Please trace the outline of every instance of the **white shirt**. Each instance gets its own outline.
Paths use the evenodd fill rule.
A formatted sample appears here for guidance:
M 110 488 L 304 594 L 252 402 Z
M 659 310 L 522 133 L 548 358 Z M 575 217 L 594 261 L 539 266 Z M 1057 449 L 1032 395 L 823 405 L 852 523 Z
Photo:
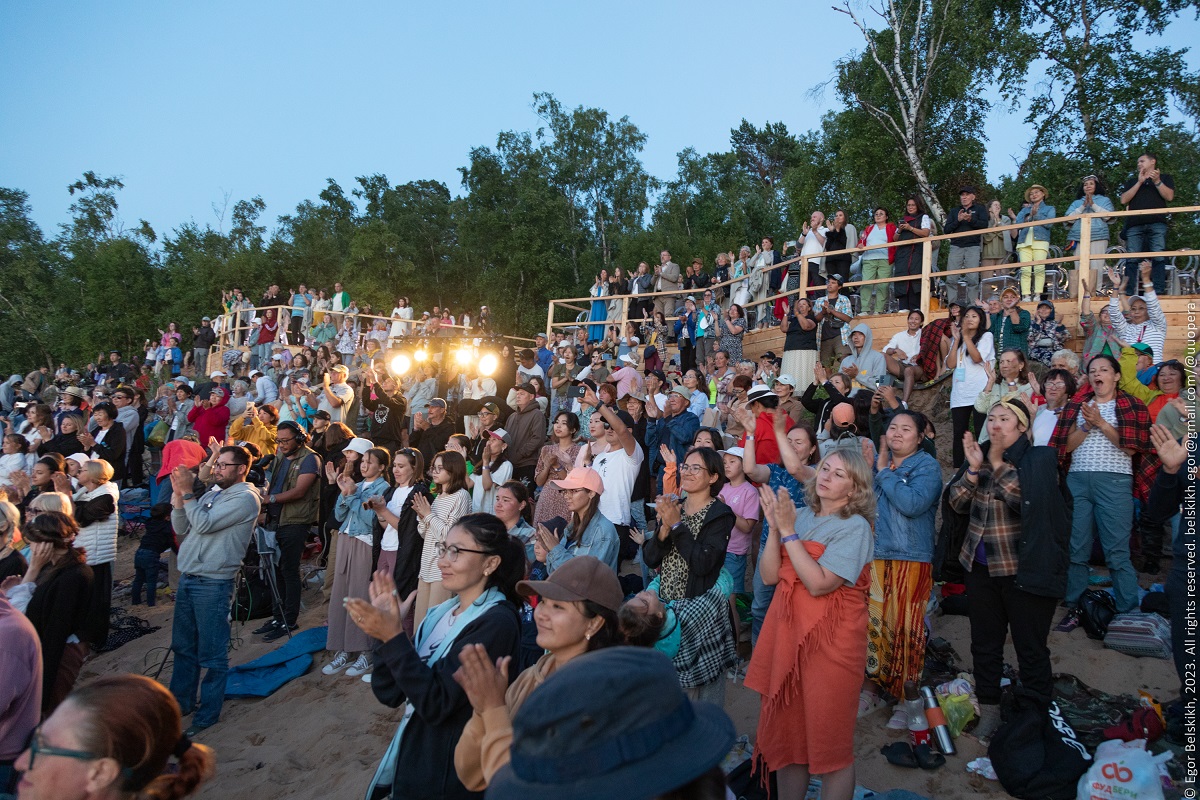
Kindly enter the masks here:
M 602 453 L 595 457 L 591 465 L 594 470 L 600 474 L 605 491 L 600 495 L 599 512 L 616 525 L 629 525 L 631 520 L 630 509 L 632 492 L 644 455 L 641 446 L 635 443 L 635 451 L 631 456 L 620 446 L 613 450 Z
M 532 367 L 527 368 L 523 366 L 518 366 L 518 375 L 523 375 L 527 379 L 535 376 L 541 378 L 544 382 L 546 377 L 544 371 L 540 365 L 535 363 Z
M 473 475 L 472 500 L 472 511 L 479 513 L 494 513 L 494 503 L 498 488 L 512 477 L 513 466 L 511 461 L 506 460 L 492 471 L 491 477 L 493 485 L 491 489 L 484 489 L 482 464 L 479 472 Z
M 995 358 L 993 338 L 991 332 L 985 332 L 975 346 L 983 360 L 977 364 L 968 354 L 965 344 L 959 344 L 957 364 L 952 376 L 952 385 L 950 403 L 951 408 L 974 405 L 975 401 L 987 384 L 987 373 L 983 363 L 994 362 Z
M 341 401 L 341 405 L 336 407 L 331 405 L 322 387 L 317 410 L 323 410 L 329 413 L 333 422 L 344 422 L 344 412 L 347 405 L 353 402 L 354 390 L 345 383 L 331 384 L 328 389 Z
M 919 330 L 914 334 L 909 332 L 907 328 L 904 330 L 896 333 L 887 344 L 884 348 L 884 352 L 894 348 L 901 350 L 907 356 L 901 360 L 907 363 L 912 363 L 919 353 L 920 347 L 921 331 Z
M 1136 325 L 1128 322 L 1121 311 L 1119 298 L 1114 293 L 1109 302 L 1109 314 L 1116 336 L 1131 345 L 1139 342 L 1148 344 L 1152 350 L 1155 363 L 1162 362 L 1167 325 L 1166 319 L 1156 294 L 1153 290 L 1145 292 L 1142 298 L 1146 304 L 1148 317 L 1147 321 Z
M 1089 428 L 1086 438 L 1072 453 L 1072 459 L 1069 472 L 1099 472 L 1132 475 L 1132 457 L 1113 444 L 1099 429 Z M 1116 400 L 1096 404 L 1102 418 L 1115 427 L 1117 423 Z M 1081 412 L 1077 420 L 1077 424 L 1085 422 Z
M 399 517 L 405 502 L 413 489 L 412 485 L 403 487 L 397 487 L 387 505 L 389 512 Z M 381 550 L 386 551 L 397 551 L 399 544 L 399 537 L 397 529 L 389 523 L 384 530 L 381 542 Z
M 816 255 L 824 252 L 825 246 L 817 237 L 818 233 L 823 238 L 827 233 L 829 228 L 821 226 L 811 231 L 803 237 L 801 248 L 800 255 Z M 817 258 L 809 259 L 809 264 L 814 266 L 819 269 L 822 266 L 823 258 Z

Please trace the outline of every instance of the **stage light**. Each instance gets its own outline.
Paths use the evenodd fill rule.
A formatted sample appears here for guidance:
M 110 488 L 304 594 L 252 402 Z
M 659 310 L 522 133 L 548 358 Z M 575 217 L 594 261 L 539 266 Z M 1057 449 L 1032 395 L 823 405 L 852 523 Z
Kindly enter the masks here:
M 411 359 L 406 355 L 402 354 L 398 354 L 391 360 L 390 365 L 391 372 L 397 376 L 403 376 L 411 369 Z
M 420 362 L 424 362 L 428 360 L 429 356 L 428 352 L 423 346 L 415 351 L 414 356 L 415 361 Z
M 489 377 L 494 374 L 498 367 L 498 360 L 495 354 L 488 353 L 479 360 L 478 367 L 479 374 L 485 377 Z
M 458 364 L 464 366 L 468 365 L 474 360 L 474 354 L 471 348 L 467 347 L 461 347 L 455 353 L 455 359 Z

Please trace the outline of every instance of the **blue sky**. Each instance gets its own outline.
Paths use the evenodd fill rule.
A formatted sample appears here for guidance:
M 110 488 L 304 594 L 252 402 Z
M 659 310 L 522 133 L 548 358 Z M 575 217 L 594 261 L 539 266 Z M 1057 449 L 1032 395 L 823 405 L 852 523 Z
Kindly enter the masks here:
M 559 3 L 516 2 L 405 2 L 3 3 L 0 16 L 0 184 L 29 192 L 36 221 L 51 235 L 68 216 L 67 186 L 87 170 L 123 177 L 122 217 L 128 224 L 146 218 L 162 236 L 184 220 L 217 224 L 212 205 L 259 195 L 268 203 L 268 225 L 334 178 L 348 191 L 357 175 L 384 172 L 394 184 L 432 177 L 460 192 L 459 173 L 472 146 L 493 145 L 498 131 L 538 127 L 530 105 L 534 91 L 552 91 L 566 106 L 589 105 L 627 116 L 649 136 L 642 160 L 660 179 L 674 176 L 678 151 L 690 146 L 703 153 L 727 149 L 729 131 L 741 121 L 784 121 L 794 133 L 816 128 L 821 114 L 839 105 L 831 89 L 815 101 L 807 92 L 832 75 L 834 61 L 862 45 L 850 22 L 824 2 Z M 989 128 L 989 174 L 1007 173 L 1027 141 L 1019 115 L 997 111 Z M 1174 24 L 1165 40 L 1172 45 L 1200 41 L 1200 24 L 1190 19 Z

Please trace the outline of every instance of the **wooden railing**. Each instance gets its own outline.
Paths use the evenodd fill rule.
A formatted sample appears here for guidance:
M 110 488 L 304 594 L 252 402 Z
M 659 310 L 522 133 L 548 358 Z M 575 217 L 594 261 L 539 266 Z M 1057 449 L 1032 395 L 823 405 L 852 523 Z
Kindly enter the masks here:
M 1200 255 L 1199 249 L 1185 249 L 1148 253 L 1093 253 L 1090 236 L 1079 241 L 1074 255 L 948 271 L 936 271 L 932 244 L 989 233 L 1018 231 L 1037 226 L 1080 223 L 1082 230 L 1090 232 L 1092 220 L 1098 218 L 1107 221 L 1129 216 L 1143 216 L 1156 213 L 1175 215 L 1200 214 L 1200 206 L 1169 207 L 1159 212 L 1152 210 L 1128 210 L 1064 216 L 975 230 L 916 238 L 898 244 L 920 246 L 922 250 L 921 270 L 919 274 L 846 282 L 843 288 L 884 285 L 897 281 L 919 280 L 921 284 L 921 311 L 929 318 L 932 297 L 932 278 L 947 278 L 960 275 L 991 272 L 1018 267 L 1049 266 L 1071 263 L 1084 264 L 1088 270 L 1093 259 L 1116 260 L 1175 257 Z M 748 275 L 696 289 L 630 294 L 567 298 L 550 301 L 547 320 L 547 331 L 579 325 L 618 324 L 622 336 L 629 317 L 630 302 L 669 296 L 679 298 L 713 289 L 727 289 L 731 295 L 733 286 L 747 280 Z M 856 247 L 810 255 L 799 255 L 773 265 L 764 271 L 763 280 L 767 280 L 771 271 L 799 263 L 799 287 L 746 303 L 746 309 L 762 306 L 770 309 L 778 299 L 791 297 L 810 290 L 808 278 L 812 260 L 845 254 L 855 255 L 899 245 L 890 244 Z M 593 301 L 611 302 L 620 300 L 622 311 L 619 320 L 556 322 L 556 310 L 560 308 L 588 312 Z M 1074 299 L 1082 306 L 1083 295 L 1081 291 Z M 678 318 L 670 315 L 668 321 Z

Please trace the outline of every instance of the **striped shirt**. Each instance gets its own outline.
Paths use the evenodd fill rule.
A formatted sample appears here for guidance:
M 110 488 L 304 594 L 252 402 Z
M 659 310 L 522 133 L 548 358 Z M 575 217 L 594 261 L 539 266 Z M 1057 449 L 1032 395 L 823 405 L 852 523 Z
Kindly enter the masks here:
M 1128 322 L 1121 311 L 1119 298 L 1115 293 L 1110 299 L 1108 308 L 1114 334 L 1128 344 L 1145 343 L 1151 347 L 1155 364 L 1162 362 L 1167 326 L 1165 316 L 1155 290 L 1149 290 L 1142 297 L 1147 307 L 1148 318 L 1145 323 L 1135 324 Z

